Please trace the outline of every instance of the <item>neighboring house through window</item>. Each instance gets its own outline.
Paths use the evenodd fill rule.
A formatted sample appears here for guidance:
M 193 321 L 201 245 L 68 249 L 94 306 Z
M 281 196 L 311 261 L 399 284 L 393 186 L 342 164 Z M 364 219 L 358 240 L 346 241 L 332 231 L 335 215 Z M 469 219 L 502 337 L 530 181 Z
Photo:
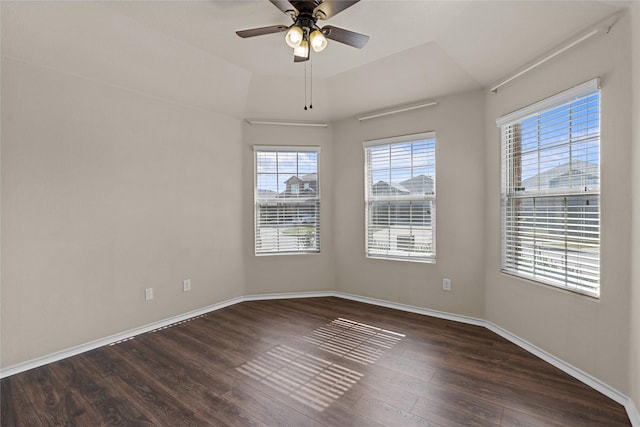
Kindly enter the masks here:
M 254 146 L 255 160 L 255 254 L 311 253 L 320 251 L 320 197 L 318 177 L 319 147 L 294 147 L 280 146 L 276 147 Z
M 434 132 L 420 134 L 365 142 L 365 166 L 366 186 L 365 190 L 366 208 L 366 254 L 370 257 L 435 262 L 435 147 L 436 141 Z
M 593 80 L 498 119 L 497 124 L 501 128 L 503 157 L 502 166 L 502 224 L 503 228 L 502 249 L 502 272 L 514 275 L 596 297 L 600 295 L 600 93 L 598 80 Z

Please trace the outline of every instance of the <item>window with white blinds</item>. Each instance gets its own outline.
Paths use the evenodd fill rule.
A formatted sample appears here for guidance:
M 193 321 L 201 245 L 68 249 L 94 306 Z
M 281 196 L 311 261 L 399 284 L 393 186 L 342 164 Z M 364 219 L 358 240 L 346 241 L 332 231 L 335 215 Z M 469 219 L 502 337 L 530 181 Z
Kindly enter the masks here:
M 276 147 L 254 146 L 255 162 L 255 253 L 260 255 L 275 254 L 309 253 L 320 252 L 320 208 L 319 161 L 320 147 Z
M 595 297 L 600 295 L 600 98 L 599 81 L 596 79 L 503 117 L 497 121 L 502 133 L 502 219 L 503 227 L 502 250 L 502 271 L 511 274 Z
M 368 257 L 435 262 L 435 149 L 436 141 L 434 132 L 365 142 L 365 169 L 366 182 L 365 189 L 366 211 L 366 253 Z

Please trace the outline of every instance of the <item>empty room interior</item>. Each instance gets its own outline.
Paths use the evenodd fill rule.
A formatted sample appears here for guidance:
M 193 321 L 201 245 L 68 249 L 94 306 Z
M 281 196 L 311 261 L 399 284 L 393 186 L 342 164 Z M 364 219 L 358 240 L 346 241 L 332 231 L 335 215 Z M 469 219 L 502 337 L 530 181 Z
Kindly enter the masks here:
M 205 0 L 201 1 L 1 2 L 1 154 L 0 425 L 5 426 L 70 425 L 549 426 L 640 426 L 640 1 L 465 1 Z

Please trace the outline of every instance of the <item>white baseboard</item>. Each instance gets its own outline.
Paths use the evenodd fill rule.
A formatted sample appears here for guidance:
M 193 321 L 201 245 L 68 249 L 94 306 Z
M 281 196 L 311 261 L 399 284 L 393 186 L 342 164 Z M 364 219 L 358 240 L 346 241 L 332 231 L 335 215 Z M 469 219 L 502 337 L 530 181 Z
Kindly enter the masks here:
M 625 395 L 603 382 L 568 363 L 547 352 L 491 322 L 486 322 L 486 328 L 515 344 L 568 374 L 615 401 L 626 407 L 627 402 L 631 400 Z
M 625 407 L 633 427 L 640 427 L 640 416 L 634 402 L 627 396 L 612 387 L 592 376 L 493 323 L 482 319 L 439 311 L 341 292 L 327 291 L 318 292 L 288 293 L 281 293 L 250 295 L 235 298 L 130 330 L 45 356 L 11 366 L 0 370 L 0 379 L 34 368 L 82 353 L 154 330 L 245 301 L 322 297 L 336 297 L 394 309 L 467 324 L 484 327 L 542 359 L 605 395 Z
M 428 316 L 448 320 L 479 326 L 485 326 L 486 321 L 476 318 L 439 311 L 413 306 L 367 297 L 340 292 L 334 292 L 332 296 L 365 303 L 399 310 Z
M 640 413 L 634 403 L 631 399 L 627 399 L 629 400 L 625 406 L 627 413 L 629 416 L 631 423 L 633 427 L 640 427 Z
M 0 370 L 0 378 L 3 378 L 73 356 L 101 347 L 120 341 L 176 323 L 213 311 L 239 303 L 243 300 L 241 297 L 236 298 L 191 311 L 159 321 L 96 340 L 47 355 L 24 362 L 7 367 Z
M 242 297 L 242 301 L 258 301 L 263 300 L 286 299 L 306 298 L 321 297 L 327 297 L 336 296 L 336 293 L 332 291 L 318 291 L 314 292 L 294 293 L 283 293 L 261 294 L 249 295 Z

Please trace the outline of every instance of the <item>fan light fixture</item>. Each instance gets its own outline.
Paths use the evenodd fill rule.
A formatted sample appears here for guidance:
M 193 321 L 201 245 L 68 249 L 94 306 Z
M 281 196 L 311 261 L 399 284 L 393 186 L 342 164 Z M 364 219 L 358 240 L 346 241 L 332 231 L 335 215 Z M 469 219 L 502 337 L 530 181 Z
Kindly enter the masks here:
M 280 24 L 236 31 L 239 37 L 246 38 L 278 33 L 284 33 L 286 44 L 294 49 L 294 63 L 310 61 L 311 48 L 316 53 L 323 51 L 327 46 L 329 40 L 344 44 L 359 49 L 364 47 L 369 40 L 369 36 L 346 29 L 329 25 L 319 26 L 317 22 L 329 19 L 347 9 L 360 2 L 360 0 L 270 0 L 270 2 L 282 12 L 290 17 L 293 22 L 290 26 Z
M 292 25 L 285 35 L 285 40 L 288 45 L 294 49 L 301 45 L 302 40 L 303 42 L 304 34 L 302 28 L 296 25 Z
M 317 28 L 311 29 L 297 25 L 294 25 L 290 27 L 285 36 L 285 40 L 288 45 L 294 49 L 294 55 L 298 57 L 308 58 L 309 46 L 316 52 L 322 52 L 327 46 L 328 42 L 324 34 Z
M 293 24 L 289 26 L 280 24 L 236 31 L 239 37 L 246 38 L 278 33 L 285 33 L 285 41 L 294 51 L 293 63 L 304 62 L 305 92 L 305 103 L 304 110 L 313 108 L 311 101 L 307 108 L 307 82 L 310 82 L 309 94 L 312 95 L 313 65 L 310 60 L 311 49 L 317 53 L 322 51 L 328 46 L 328 39 L 359 49 L 365 46 L 369 40 L 369 36 L 345 29 L 330 25 L 318 26 L 317 21 L 328 19 L 358 3 L 361 0 L 268 0 L 275 6 L 292 19 Z M 310 66 L 310 79 L 307 78 L 307 61 Z
M 315 52 L 320 52 L 326 48 L 327 44 L 327 40 L 323 33 L 320 30 L 316 29 L 310 33 L 309 39 L 311 46 Z

